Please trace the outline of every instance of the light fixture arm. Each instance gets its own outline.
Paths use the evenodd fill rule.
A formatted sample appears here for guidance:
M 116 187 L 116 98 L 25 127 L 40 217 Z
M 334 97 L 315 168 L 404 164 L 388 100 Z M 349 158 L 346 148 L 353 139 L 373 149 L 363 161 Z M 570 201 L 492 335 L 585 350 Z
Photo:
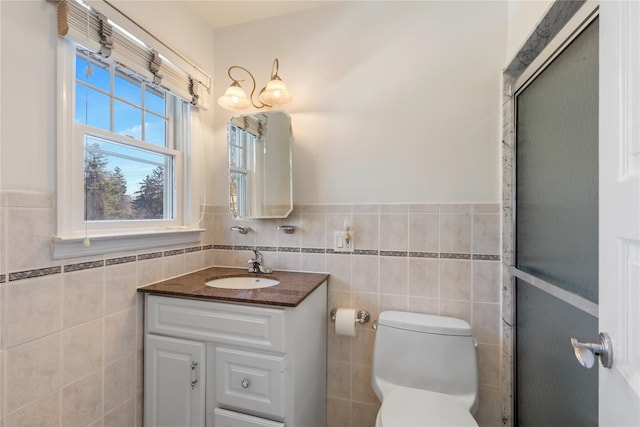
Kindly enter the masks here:
M 271 80 L 276 79 L 281 80 L 279 76 L 278 77 L 279 66 L 279 62 L 277 58 L 275 58 L 272 65 Z
M 247 68 L 236 65 L 230 66 L 227 73 L 232 82 L 225 92 L 224 95 L 218 98 L 218 104 L 229 110 L 236 111 L 241 111 L 249 108 L 252 106 L 257 109 L 265 107 L 276 107 L 289 102 L 293 99 L 291 94 L 278 74 L 279 70 L 279 60 L 275 58 L 272 65 L 271 76 L 270 80 L 265 87 L 261 89 L 258 95 L 259 104 L 255 102 L 253 97 L 256 92 L 256 81 L 253 75 Z M 242 71 L 249 75 L 253 86 L 249 97 L 239 84 L 244 81 L 238 78 L 234 78 L 232 74 L 235 71 Z
M 240 82 L 244 82 L 244 80 L 235 79 L 231 73 L 233 69 L 237 69 L 241 70 L 245 72 L 250 76 L 252 83 L 252 87 L 251 92 L 249 96 L 251 103 L 256 109 L 262 108 L 269 105 L 261 103 L 261 105 L 256 105 L 253 99 L 253 96 L 256 90 L 256 82 L 254 77 L 250 71 L 244 67 L 235 65 L 228 68 L 228 74 L 229 78 L 233 81 L 232 85 L 236 86 L 240 86 Z

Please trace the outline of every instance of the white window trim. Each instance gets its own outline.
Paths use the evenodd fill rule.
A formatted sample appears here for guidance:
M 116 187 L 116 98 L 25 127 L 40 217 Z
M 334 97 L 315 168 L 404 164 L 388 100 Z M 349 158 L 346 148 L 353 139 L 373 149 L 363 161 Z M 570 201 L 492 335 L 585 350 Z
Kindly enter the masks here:
M 182 184 L 176 187 L 176 219 L 168 221 L 146 221 L 126 224 L 121 221 L 108 222 L 113 226 L 105 229 L 107 223 L 89 229 L 78 225 L 84 222 L 84 190 L 82 184 L 83 180 L 84 150 L 72 147 L 69 141 L 78 141 L 77 126 L 74 122 L 75 66 L 76 44 L 61 38 L 57 42 L 58 49 L 57 62 L 57 85 L 58 91 L 57 120 L 57 231 L 51 246 L 53 259 L 61 259 L 94 255 L 107 253 L 138 250 L 156 247 L 198 243 L 203 229 L 196 227 L 190 228 L 187 222 L 191 215 L 191 193 L 188 186 L 190 173 L 190 167 L 187 154 L 189 150 L 188 146 L 181 148 L 183 162 L 177 159 L 176 175 Z
M 159 247 L 164 247 L 186 245 L 199 243 L 200 233 L 206 230 L 202 229 L 178 229 L 174 230 L 154 231 L 146 233 L 108 235 L 96 236 L 90 237 L 90 246 L 84 246 L 84 238 L 71 238 L 53 237 L 52 244 L 53 259 L 63 259 L 97 255 L 118 252 L 128 252 Z

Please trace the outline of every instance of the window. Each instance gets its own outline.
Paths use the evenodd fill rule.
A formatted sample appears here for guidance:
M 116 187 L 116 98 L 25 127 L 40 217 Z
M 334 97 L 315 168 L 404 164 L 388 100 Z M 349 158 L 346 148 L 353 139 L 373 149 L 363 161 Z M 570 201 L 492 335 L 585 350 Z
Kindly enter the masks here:
M 248 198 L 250 193 L 249 184 L 250 186 L 249 178 L 251 170 L 253 148 L 256 142 L 256 137 L 248 132 L 244 132 L 241 128 L 230 122 L 227 127 L 228 137 L 229 164 L 230 174 L 230 211 L 235 218 L 244 218 L 248 216 Z
M 185 219 L 188 201 L 186 152 L 189 146 L 191 104 L 115 61 L 109 61 L 75 44 L 62 40 L 60 84 L 64 88 L 59 112 L 62 124 L 59 136 L 58 235 L 54 242 L 54 259 L 199 241 L 198 229 L 189 229 Z
M 58 92 L 57 121 L 57 234 L 53 241 L 53 258 L 57 259 L 163 246 L 197 243 L 200 239 L 195 201 L 191 200 L 190 183 L 193 179 L 190 163 L 191 117 L 201 109 L 208 109 L 211 77 L 203 70 L 106 1 L 57 0 L 56 4 L 58 44 L 57 79 Z
M 179 119 L 182 112 L 181 101 L 177 98 L 113 62 L 109 64 L 96 55 L 79 49 L 76 53 L 75 70 L 75 124 L 83 136 L 84 158 L 84 219 L 89 223 L 118 220 L 172 220 L 176 218 L 176 163 L 180 158 L 180 133 L 168 132 Z

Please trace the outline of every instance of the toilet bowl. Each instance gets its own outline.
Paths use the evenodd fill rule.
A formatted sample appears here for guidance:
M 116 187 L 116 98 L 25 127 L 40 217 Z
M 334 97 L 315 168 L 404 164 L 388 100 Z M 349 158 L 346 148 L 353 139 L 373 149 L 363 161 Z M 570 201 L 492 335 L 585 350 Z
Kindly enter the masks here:
M 456 399 L 444 394 L 399 386 L 392 390 L 383 402 L 376 419 L 376 427 L 420 427 L 433 426 L 443 427 L 447 426 L 466 427 L 478 427 L 477 423 L 465 405 Z
M 475 347 L 469 324 L 462 320 L 448 317 L 406 312 L 388 311 L 380 313 L 375 340 L 372 375 L 372 387 L 382 404 L 376 420 L 376 427 L 412 427 L 445 426 L 478 427 L 472 415 L 477 407 L 478 374 Z

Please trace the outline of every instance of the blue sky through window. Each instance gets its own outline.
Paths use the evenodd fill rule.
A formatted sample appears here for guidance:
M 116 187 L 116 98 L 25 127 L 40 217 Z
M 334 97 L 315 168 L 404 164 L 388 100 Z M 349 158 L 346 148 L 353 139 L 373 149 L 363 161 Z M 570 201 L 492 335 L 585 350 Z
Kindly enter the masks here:
M 158 89 L 144 85 L 141 81 L 117 70 L 112 78 L 109 65 L 90 60 L 79 54 L 76 57 L 76 105 L 75 118 L 77 122 L 103 130 L 145 141 L 160 146 L 166 146 L 165 94 Z M 133 197 L 140 187 L 141 182 L 158 166 L 165 166 L 171 156 L 143 150 L 120 144 L 109 143 L 101 141 L 101 152 L 106 155 L 107 171 L 112 171 L 118 166 L 125 177 L 127 184 L 127 193 Z M 95 142 L 92 137 L 88 142 Z

